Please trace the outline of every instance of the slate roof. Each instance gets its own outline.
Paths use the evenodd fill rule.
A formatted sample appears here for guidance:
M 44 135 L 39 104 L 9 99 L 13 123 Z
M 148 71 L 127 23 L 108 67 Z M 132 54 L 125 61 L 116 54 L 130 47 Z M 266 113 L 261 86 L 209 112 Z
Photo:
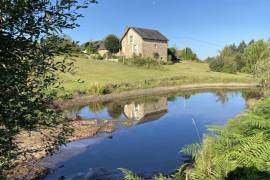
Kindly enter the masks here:
M 142 124 L 149 122 L 158 120 L 165 115 L 168 111 L 167 110 L 164 110 L 157 112 L 149 114 L 148 114 L 141 119 L 139 121 L 137 124 L 137 125 Z
M 101 50 L 107 50 L 103 41 L 100 41 L 99 45 L 98 43 L 98 48 L 96 49 Z
M 149 40 L 164 41 L 168 41 L 168 39 L 162 34 L 158 31 L 156 30 L 143 28 L 133 27 L 129 27 L 126 31 L 123 37 L 124 37 L 129 30 L 129 29 L 133 29 L 134 31 L 138 33 L 138 35 L 142 37 L 142 39 Z

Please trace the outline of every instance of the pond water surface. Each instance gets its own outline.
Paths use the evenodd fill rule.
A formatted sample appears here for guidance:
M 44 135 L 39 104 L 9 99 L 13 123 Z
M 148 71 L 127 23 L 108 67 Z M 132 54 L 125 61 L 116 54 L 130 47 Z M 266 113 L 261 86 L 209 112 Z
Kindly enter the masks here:
M 56 169 L 45 179 L 56 179 L 61 176 L 69 178 L 79 175 L 86 174 L 91 169 L 94 171 L 101 168 L 104 170 L 114 170 L 118 168 L 126 168 L 140 175 L 146 176 L 150 176 L 162 173 L 169 174 L 175 171 L 188 158 L 179 152 L 183 146 L 193 143 L 201 143 L 204 134 L 207 133 L 207 127 L 213 125 L 218 125 L 223 126 L 229 119 L 233 118 L 245 110 L 247 97 L 250 97 L 250 92 L 232 91 L 222 91 L 216 92 L 208 91 L 210 92 L 187 93 L 183 93 L 153 97 L 147 97 L 130 100 L 113 102 L 102 104 L 91 104 L 88 106 L 72 109 L 71 112 L 75 113 L 84 119 L 101 119 L 116 120 L 118 123 L 118 130 L 111 134 L 103 134 L 99 135 L 95 138 L 87 139 L 71 143 L 67 147 L 63 147 L 58 154 L 45 160 L 47 166 Z

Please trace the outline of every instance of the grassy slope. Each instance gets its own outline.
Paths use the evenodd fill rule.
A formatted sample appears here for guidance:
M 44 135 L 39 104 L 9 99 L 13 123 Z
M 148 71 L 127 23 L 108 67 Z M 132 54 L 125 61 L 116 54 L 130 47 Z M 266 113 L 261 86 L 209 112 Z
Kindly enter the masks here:
M 208 64 L 204 63 L 199 63 L 186 61 L 172 65 L 165 65 L 163 70 L 155 69 L 147 69 L 135 67 L 126 66 L 119 63 L 103 61 L 95 61 L 80 57 L 76 58 L 75 66 L 77 67 L 77 71 L 75 75 L 67 74 L 61 74 L 60 76 L 62 81 L 64 82 L 65 92 L 71 93 L 75 94 L 78 90 L 87 92 L 92 86 L 97 84 L 101 85 L 112 84 L 121 84 L 126 83 L 133 84 L 140 88 L 178 84 L 188 84 L 204 82 L 206 83 L 215 82 L 252 82 L 252 79 L 250 75 L 242 74 L 236 74 L 238 75 L 213 72 L 210 72 Z M 78 83 L 78 79 L 84 80 L 84 83 Z M 152 81 L 145 86 L 145 80 Z M 165 84 L 170 81 L 172 83 Z

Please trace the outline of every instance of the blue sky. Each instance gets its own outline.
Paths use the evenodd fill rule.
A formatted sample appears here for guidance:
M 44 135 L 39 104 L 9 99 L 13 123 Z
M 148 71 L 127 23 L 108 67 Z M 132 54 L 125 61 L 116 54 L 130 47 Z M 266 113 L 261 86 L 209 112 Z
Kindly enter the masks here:
M 216 55 L 220 49 L 227 44 L 234 43 L 238 43 L 242 40 L 250 41 L 252 39 L 268 39 L 270 36 L 270 0 L 97 0 L 100 2 L 96 5 L 90 5 L 88 8 L 81 11 L 84 17 L 79 20 L 80 27 L 76 29 L 65 31 L 65 33 L 77 41 L 84 42 L 91 40 L 98 40 L 102 39 L 109 34 L 115 34 L 121 37 L 126 26 L 133 26 L 157 29 L 169 39 L 169 46 L 175 45 L 179 48 L 190 47 L 197 53 L 200 58 L 204 58 Z

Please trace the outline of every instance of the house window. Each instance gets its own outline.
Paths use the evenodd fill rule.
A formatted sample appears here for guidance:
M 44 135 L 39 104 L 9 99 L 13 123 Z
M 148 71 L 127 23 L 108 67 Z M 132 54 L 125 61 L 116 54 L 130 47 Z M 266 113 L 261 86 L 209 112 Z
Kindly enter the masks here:
M 135 107 L 135 112 L 138 112 L 139 110 L 139 104 L 136 104 Z
M 156 50 L 158 48 L 157 44 L 154 44 Z
M 135 54 L 139 54 L 139 49 L 138 45 L 134 45 L 133 47 L 132 45 L 132 52 Z
M 129 39 L 130 44 L 133 43 L 134 39 L 135 38 L 131 35 Z

